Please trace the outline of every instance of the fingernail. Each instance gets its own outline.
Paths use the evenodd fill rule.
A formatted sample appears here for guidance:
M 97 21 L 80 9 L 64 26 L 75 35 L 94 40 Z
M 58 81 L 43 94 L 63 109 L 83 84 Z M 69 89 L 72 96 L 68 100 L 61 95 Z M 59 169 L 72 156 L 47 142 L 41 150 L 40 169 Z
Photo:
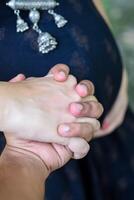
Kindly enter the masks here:
M 64 136 L 66 136 L 69 131 L 70 131 L 70 127 L 66 125 L 61 125 L 59 128 L 59 132 Z
M 83 92 L 85 93 L 83 94 L 87 94 L 87 88 L 84 84 L 80 84 L 79 87 L 79 89 Z
M 59 74 L 61 77 L 65 77 L 66 75 L 64 71 L 60 71 Z
M 104 130 L 109 128 L 110 124 L 106 121 L 104 123 L 103 121 L 102 128 L 103 130 L 104 128 Z
M 80 104 L 75 104 L 75 106 L 77 110 L 77 111 L 81 112 L 83 110 L 83 106 Z

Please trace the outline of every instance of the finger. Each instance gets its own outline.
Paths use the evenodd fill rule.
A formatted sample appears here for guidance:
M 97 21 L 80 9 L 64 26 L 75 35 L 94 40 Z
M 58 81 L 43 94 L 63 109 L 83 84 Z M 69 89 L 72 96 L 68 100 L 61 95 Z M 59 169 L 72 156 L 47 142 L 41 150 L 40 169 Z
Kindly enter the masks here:
M 78 94 L 82 97 L 87 97 L 85 96 L 93 95 L 95 91 L 95 90 L 94 86 L 92 82 L 88 80 L 84 80 L 82 81 L 76 86 L 76 90 Z
M 87 155 L 90 150 L 90 145 L 88 143 L 88 151 L 87 152 L 83 154 L 84 153 L 74 153 L 72 157 L 72 159 L 78 160 L 83 158 Z
M 22 81 L 26 79 L 25 75 L 23 74 L 18 74 L 18 75 L 9 81 L 9 82 L 13 82 L 11 83 Z
M 68 66 L 64 64 L 58 64 L 56 65 L 50 70 L 48 74 L 51 75 L 49 74 L 53 74 L 54 75 L 54 79 L 57 81 L 58 81 L 62 82 L 67 80 L 69 74 L 69 70 L 70 71 Z
M 97 119 L 91 118 L 77 118 L 75 122 L 76 123 L 67 123 L 59 125 L 58 130 L 58 134 L 63 137 L 82 137 L 88 140 L 91 138 L 94 133 L 95 132 L 99 130 L 100 128 L 100 123 Z
M 71 75 L 69 75 L 67 81 L 66 82 L 68 86 L 72 88 L 72 87 L 75 88 L 77 84 L 77 80 L 75 76 Z M 78 97 L 77 93 L 76 94 Z M 75 91 L 74 92 L 75 94 Z M 80 97 L 80 99 L 81 99 L 81 98 Z
M 98 99 L 94 96 L 89 96 L 81 98 L 81 101 L 84 102 L 93 101 L 98 102 Z
M 100 129 L 100 124 L 99 120 L 98 120 L 94 118 L 82 117 L 83 118 L 78 118 L 74 121 L 78 123 L 90 123 L 92 126 L 94 130 L 95 131 Z
M 71 151 L 68 147 L 54 143 L 52 145 L 58 154 L 59 156 L 58 155 L 59 159 L 59 162 L 57 162 L 58 166 L 55 167 L 58 168 L 64 165 L 72 158 L 73 154 L 73 152 L 71 152 Z
M 70 142 L 68 145 L 69 149 L 74 153 L 74 158 L 76 159 L 80 159 L 87 155 L 87 154 L 89 151 L 90 147 L 89 145 L 84 139 L 80 138 L 72 138 L 71 137 Z
M 99 103 L 95 101 L 88 101 L 90 102 L 74 103 L 70 104 L 69 109 L 72 115 L 74 115 L 76 117 L 87 117 L 98 118 L 102 115 L 103 111 L 103 106 Z
M 98 131 L 94 133 L 94 138 L 99 138 L 107 135 L 106 131 L 101 129 L 99 130 Z
M 105 136 L 111 134 L 116 128 L 115 129 L 115 124 L 110 125 L 107 129 L 103 129 L 103 128 L 94 133 L 94 137 L 97 138 Z
M 95 132 L 95 138 L 96 138 L 108 135 L 110 134 L 121 125 L 124 119 L 124 116 L 123 118 L 121 111 L 120 114 L 116 115 L 115 116 L 113 120 L 114 121 L 108 121 L 108 119 L 105 119 L 102 125 L 102 127 L 99 131 Z
M 80 137 L 84 139 L 89 142 L 93 137 L 94 130 L 94 126 L 93 128 L 92 124 L 88 123 L 73 123 L 69 124 L 66 124 L 60 125 L 58 129 L 59 135 L 63 136 L 64 137 Z M 96 132 L 98 129 L 97 127 Z

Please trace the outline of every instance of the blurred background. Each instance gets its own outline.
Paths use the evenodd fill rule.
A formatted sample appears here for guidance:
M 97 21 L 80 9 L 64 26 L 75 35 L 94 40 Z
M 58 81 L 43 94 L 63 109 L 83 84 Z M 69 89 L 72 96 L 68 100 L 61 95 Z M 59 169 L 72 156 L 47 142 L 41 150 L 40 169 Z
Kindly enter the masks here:
M 125 67 L 126 67 L 129 75 L 129 94 L 130 104 L 134 112 L 134 109 L 134 64 L 134 0 L 102 0 L 104 4 L 104 6 L 112 24 L 113 31 L 117 40 L 119 46 L 122 53 L 122 55 Z

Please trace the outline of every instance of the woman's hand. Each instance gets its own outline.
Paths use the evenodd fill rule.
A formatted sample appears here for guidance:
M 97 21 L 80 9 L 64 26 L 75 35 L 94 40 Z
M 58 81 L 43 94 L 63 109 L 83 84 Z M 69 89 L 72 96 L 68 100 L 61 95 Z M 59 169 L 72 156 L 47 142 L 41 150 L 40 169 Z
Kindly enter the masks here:
M 47 140 L 44 133 L 49 132 L 50 133 L 56 129 L 56 125 L 59 121 L 63 123 L 63 119 L 68 122 L 72 122 L 75 118 L 68 113 L 68 107 L 71 102 L 80 100 L 80 98 L 73 89 L 76 83 L 76 79 L 71 75 L 66 82 L 62 83 L 53 80 L 53 78 L 41 77 L 43 78 L 31 78 L 20 82 L 12 83 L 5 83 L 4 89 L 6 89 L 6 99 L 2 95 L 1 100 L 5 101 L 5 107 L 4 118 L 2 125 L 2 131 L 8 132 L 12 133 L 18 137 L 23 137 L 23 139 L 33 139 L 42 141 L 43 139 Z M 51 124 L 52 130 L 48 125 L 50 122 L 51 119 Z M 29 132 L 29 134 L 24 135 L 24 132 Z M 38 134 L 42 131 L 42 136 Z
M 128 104 L 128 96 L 127 92 L 128 86 L 128 80 L 126 71 L 124 69 L 123 75 L 121 87 L 117 98 L 111 110 L 104 120 L 103 124 L 101 129 L 95 133 L 95 137 L 100 137 L 105 136 L 111 133 L 116 129 L 123 123 L 127 108 Z

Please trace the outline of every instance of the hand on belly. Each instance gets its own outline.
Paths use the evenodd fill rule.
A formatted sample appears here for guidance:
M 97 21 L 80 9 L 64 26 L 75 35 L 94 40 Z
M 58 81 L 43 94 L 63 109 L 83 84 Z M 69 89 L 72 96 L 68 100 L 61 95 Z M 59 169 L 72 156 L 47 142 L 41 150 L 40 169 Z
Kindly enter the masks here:
M 111 110 L 104 120 L 103 124 L 101 129 L 95 133 L 95 137 L 100 137 L 105 136 L 111 133 L 115 130 L 123 123 L 127 108 L 128 104 L 128 96 L 127 92 L 128 84 L 127 74 L 125 70 L 124 69 L 123 75 L 121 87 L 119 93 L 115 102 Z

